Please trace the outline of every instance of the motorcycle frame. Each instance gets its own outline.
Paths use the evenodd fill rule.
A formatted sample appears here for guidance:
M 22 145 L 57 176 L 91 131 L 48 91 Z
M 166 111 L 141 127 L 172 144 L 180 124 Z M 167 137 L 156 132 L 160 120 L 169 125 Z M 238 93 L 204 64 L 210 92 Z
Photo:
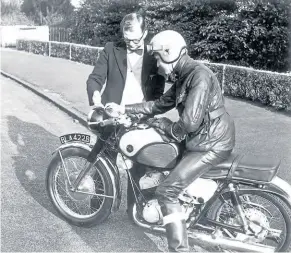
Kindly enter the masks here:
M 241 204 L 236 191 L 230 192 L 228 185 L 232 184 L 236 187 L 238 185 L 251 185 L 255 187 L 251 190 L 257 190 L 266 192 L 271 193 L 277 196 L 283 200 L 291 209 L 291 187 L 287 183 L 283 189 L 281 188 L 282 182 L 273 182 L 267 183 L 263 185 L 258 183 L 250 182 L 242 182 L 238 180 L 225 179 L 223 180 L 227 180 L 219 186 L 219 188 L 211 198 L 211 199 L 207 201 L 205 205 L 197 216 L 194 221 L 191 221 L 191 226 L 207 224 L 207 226 L 211 225 L 218 226 L 228 229 L 232 229 L 233 231 L 242 232 L 246 230 L 246 226 L 234 226 L 222 223 L 206 217 L 206 214 L 211 206 L 218 197 L 224 193 L 229 192 L 231 196 L 232 200 L 235 200 L 234 207 L 238 213 L 242 214 L 239 209 L 240 205 Z M 122 190 L 121 192 L 120 173 L 114 161 L 110 157 L 110 155 L 107 150 L 109 150 L 108 146 L 105 145 L 95 159 L 94 163 L 88 166 L 81 171 L 77 179 L 73 184 L 73 187 L 76 189 L 84 176 L 95 163 L 99 160 L 102 162 L 108 171 L 114 188 L 114 196 L 112 196 L 114 201 L 112 206 L 111 211 L 116 211 L 120 208 Z M 60 152 L 64 149 L 70 147 L 75 147 L 82 148 L 90 152 L 92 151 L 93 146 L 79 142 L 74 142 L 61 145 L 56 151 Z M 119 133 L 123 130 L 119 128 L 116 133 L 116 129 L 109 137 L 110 139 L 115 134 L 114 138 L 117 144 L 119 137 Z M 240 191 L 246 191 L 250 189 L 239 188 Z M 133 182 L 130 182 L 133 188 L 134 188 Z M 120 151 L 118 147 L 116 151 Z M 130 176 L 127 172 L 127 176 L 130 177 Z M 109 155 L 107 158 L 107 152 Z

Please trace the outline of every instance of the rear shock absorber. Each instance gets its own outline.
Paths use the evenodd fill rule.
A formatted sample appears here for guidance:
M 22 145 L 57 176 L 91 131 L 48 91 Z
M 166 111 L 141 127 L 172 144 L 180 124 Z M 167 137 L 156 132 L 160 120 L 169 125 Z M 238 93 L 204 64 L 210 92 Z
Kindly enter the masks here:
M 231 200 L 235 210 L 238 213 L 241 220 L 243 224 L 244 232 L 246 233 L 248 230 L 248 221 L 246 218 L 244 211 L 242 207 L 242 203 L 239 197 L 237 189 L 232 182 L 228 186 L 228 187 L 230 191 Z

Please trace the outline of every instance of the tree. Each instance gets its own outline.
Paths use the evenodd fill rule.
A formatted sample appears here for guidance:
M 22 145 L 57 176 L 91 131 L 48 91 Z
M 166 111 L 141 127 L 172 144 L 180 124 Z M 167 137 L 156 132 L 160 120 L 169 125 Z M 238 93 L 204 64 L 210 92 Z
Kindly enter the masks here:
M 72 15 L 74 11 L 74 8 L 70 0 L 24 0 L 21 6 L 21 11 L 25 13 L 26 15 L 27 16 L 32 18 L 35 22 L 36 23 L 40 25 L 45 25 L 43 24 L 49 25 L 59 23 L 61 22 Z
M 29 25 L 33 24 L 33 21 L 28 19 L 20 10 L 21 0 L 1 0 L 1 25 Z

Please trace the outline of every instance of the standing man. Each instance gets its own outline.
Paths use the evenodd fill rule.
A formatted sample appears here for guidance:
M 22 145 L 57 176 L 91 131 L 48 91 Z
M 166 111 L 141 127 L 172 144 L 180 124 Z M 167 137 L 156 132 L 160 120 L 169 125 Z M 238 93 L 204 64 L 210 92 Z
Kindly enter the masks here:
M 139 103 L 143 101 L 149 101 L 157 99 L 163 94 L 165 85 L 165 80 L 164 76 L 159 74 L 156 59 L 146 51 L 145 40 L 148 33 L 144 16 L 138 13 L 132 13 L 125 16 L 120 24 L 123 37 L 123 41 L 116 43 L 109 42 L 105 45 L 104 49 L 100 54 L 95 66 L 87 81 L 87 91 L 90 105 L 104 104 L 111 102 L 124 105 L 126 104 Z M 134 202 L 134 194 L 130 183 L 128 183 L 127 202 L 129 210 Z M 131 173 L 133 178 L 137 183 L 143 172 L 132 168 Z M 102 147 L 103 142 L 99 139 L 99 148 Z M 101 91 L 106 82 L 105 88 L 101 96 Z M 103 139 L 106 139 L 106 133 L 103 133 Z

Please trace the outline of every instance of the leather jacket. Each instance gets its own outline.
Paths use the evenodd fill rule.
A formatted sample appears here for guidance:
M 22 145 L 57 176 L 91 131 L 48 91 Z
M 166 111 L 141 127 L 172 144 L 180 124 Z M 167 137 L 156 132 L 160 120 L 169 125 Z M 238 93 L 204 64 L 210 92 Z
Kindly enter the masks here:
M 174 69 L 174 73 L 176 74 L 177 80 L 172 86 L 160 99 L 143 103 L 126 106 L 126 111 L 130 113 L 157 114 L 161 114 L 176 107 L 180 117 L 178 123 L 184 130 L 186 134 L 186 149 L 193 151 L 225 151 L 234 149 L 235 139 L 235 129 L 233 120 L 226 111 L 224 105 L 224 100 L 218 80 L 212 71 L 204 65 L 196 62 L 186 54 L 181 57 Z

